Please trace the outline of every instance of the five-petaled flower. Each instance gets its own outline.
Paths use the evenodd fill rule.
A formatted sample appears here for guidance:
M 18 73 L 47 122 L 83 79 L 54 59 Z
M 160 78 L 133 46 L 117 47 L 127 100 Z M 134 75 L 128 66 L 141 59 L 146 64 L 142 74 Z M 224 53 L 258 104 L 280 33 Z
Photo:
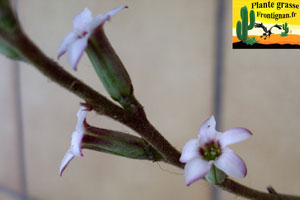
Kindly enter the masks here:
M 67 166 L 75 156 L 82 157 L 83 155 L 81 149 L 82 140 L 85 133 L 84 122 L 88 109 L 84 106 L 80 106 L 80 107 L 77 113 L 77 117 L 78 119 L 75 130 L 72 135 L 71 145 L 67 152 L 62 160 L 59 171 L 60 175 L 60 177 Z
M 79 14 L 74 17 L 73 24 L 73 31 L 67 34 L 64 39 L 61 43 L 58 52 L 58 60 L 66 51 L 68 55 L 68 62 L 75 71 L 77 69 L 77 65 L 86 48 L 88 44 L 88 40 L 89 38 L 97 28 L 102 28 L 105 22 L 109 20 L 113 16 L 123 9 L 128 7 L 126 6 L 122 6 L 111 10 L 104 14 L 105 15 L 100 14 L 93 19 L 91 12 L 87 7 Z
M 235 143 L 240 142 L 248 138 L 252 133 L 248 130 L 244 128 L 233 128 L 228 130 L 223 133 L 216 131 L 216 122 L 213 116 L 203 123 L 200 128 L 199 134 L 197 139 L 193 139 L 186 143 L 182 150 L 182 154 L 180 158 L 180 162 L 185 163 L 184 173 L 185 181 L 188 186 L 198 180 L 206 176 L 210 170 L 213 165 L 227 174 L 233 177 L 237 178 L 241 178 L 245 177 L 247 173 L 247 169 L 243 160 L 231 150 L 228 146 Z

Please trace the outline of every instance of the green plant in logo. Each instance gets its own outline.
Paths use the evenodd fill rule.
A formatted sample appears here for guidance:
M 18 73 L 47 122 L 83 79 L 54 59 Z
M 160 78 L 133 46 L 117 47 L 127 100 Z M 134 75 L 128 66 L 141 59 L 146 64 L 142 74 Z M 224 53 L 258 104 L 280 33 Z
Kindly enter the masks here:
M 251 45 L 251 46 L 256 43 L 258 43 L 258 41 L 254 38 L 256 37 L 250 37 L 252 38 L 247 37 L 249 38 L 245 41 L 246 45 Z
M 248 34 L 248 30 L 249 30 L 253 29 L 255 22 L 255 14 L 253 10 L 250 11 L 250 23 L 248 26 L 248 11 L 246 6 L 242 7 L 240 12 L 242 21 L 238 21 L 236 27 L 236 32 L 238 39 L 245 43 L 249 39 Z
M 282 23 L 282 27 L 283 29 L 285 31 L 280 34 L 282 37 L 288 36 L 289 28 L 287 23 L 283 24 Z

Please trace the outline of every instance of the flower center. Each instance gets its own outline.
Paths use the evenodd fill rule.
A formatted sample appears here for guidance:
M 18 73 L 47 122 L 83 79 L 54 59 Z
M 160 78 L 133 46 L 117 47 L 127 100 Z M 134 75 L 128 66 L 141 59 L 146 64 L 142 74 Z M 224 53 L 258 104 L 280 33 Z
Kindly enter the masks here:
M 212 141 L 206 144 L 202 147 L 200 147 L 199 152 L 202 157 L 206 160 L 208 161 L 211 160 L 215 160 L 220 156 L 222 152 L 221 151 L 220 145 L 215 141 Z
M 86 31 L 82 32 L 82 33 L 77 35 L 77 38 L 80 39 L 84 37 L 84 36 L 89 32 Z

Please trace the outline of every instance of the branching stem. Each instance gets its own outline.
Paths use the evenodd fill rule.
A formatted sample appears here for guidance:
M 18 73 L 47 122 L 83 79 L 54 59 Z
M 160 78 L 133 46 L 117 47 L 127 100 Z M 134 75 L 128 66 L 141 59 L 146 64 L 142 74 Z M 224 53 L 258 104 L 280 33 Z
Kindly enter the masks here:
M 107 116 L 129 127 L 138 133 L 164 157 L 165 162 L 183 169 L 184 165 L 179 162 L 180 152 L 173 147 L 158 131 L 146 118 L 141 118 L 129 112 L 127 112 L 119 106 L 115 104 L 81 81 L 73 76 L 51 59 L 46 56 L 25 34 L 21 29 L 15 33 L 14 38 L 7 36 L 0 31 L 1 37 L 6 39 L 27 61 L 37 68 L 40 72 L 53 81 L 83 99 L 90 104 L 92 104 L 95 111 L 100 114 Z M 255 190 L 242 185 L 230 179 L 226 178 L 222 184 L 218 184 L 219 187 L 231 193 L 251 199 L 264 200 L 300 200 L 300 197 L 288 195 L 276 194 L 271 194 Z

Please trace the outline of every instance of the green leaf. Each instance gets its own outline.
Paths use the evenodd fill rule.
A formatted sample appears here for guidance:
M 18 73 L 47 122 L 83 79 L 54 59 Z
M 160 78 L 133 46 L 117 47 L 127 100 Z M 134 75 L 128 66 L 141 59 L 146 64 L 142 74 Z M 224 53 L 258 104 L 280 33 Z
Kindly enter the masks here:
M 223 182 L 224 182 L 226 175 L 224 172 L 219 169 L 214 166 L 216 165 L 212 165 L 211 170 L 209 172 L 205 177 L 206 181 L 211 184 L 219 184 Z
M 5 40 L 0 39 L 0 53 L 12 59 L 17 60 L 24 60 L 22 56 L 15 51 L 12 47 L 9 47 L 11 46 L 4 41 Z
M 0 53 L 12 59 L 17 60 L 25 60 L 12 46 L 11 48 L 10 42 L 15 41 L 17 35 L 21 28 L 18 20 L 11 6 L 11 4 L 9 0 L 0 0 Z
M 19 23 L 16 17 L 15 13 L 14 13 L 9 0 L 0 0 L 0 31 L 5 34 L 9 37 L 13 35 L 13 34 L 19 27 Z

